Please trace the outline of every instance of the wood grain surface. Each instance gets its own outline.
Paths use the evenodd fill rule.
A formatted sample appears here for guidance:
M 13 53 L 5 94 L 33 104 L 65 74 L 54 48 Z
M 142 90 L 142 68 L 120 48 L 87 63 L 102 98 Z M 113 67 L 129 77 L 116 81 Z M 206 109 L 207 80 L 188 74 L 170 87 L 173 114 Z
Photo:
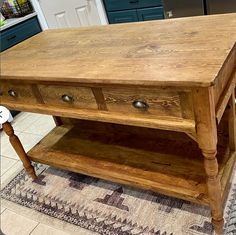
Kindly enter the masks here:
M 98 177 L 126 184 L 130 184 L 152 190 L 204 204 L 209 204 L 203 164 L 203 158 L 197 144 L 189 138 L 183 133 L 162 131 L 158 130 L 138 127 L 132 127 L 121 125 L 78 120 L 71 119 L 71 125 L 57 127 L 36 146 L 28 154 L 32 160 Z M 226 142 L 227 140 L 221 135 L 219 139 L 217 159 L 218 157 L 219 167 L 221 174 L 219 178 L 223 179 L 225 166 L 230 155 Z M 222 189 L 224 189 L 226 183 L 222 183 Z
M 21 84 L 12 82 L 4 81 L 0 81 L 0 98 L 1 102 L 19 103 L 24 104 L 29 104 L 27 103 L 33 104 L 37 104 L 38 102 L 38 101 L 33 91 L 33 87 L 29 84 L 25 85 L 26 84 Z M 8 93 L 10 91 L 14 91 L 16 95 L 15 97 L 10 96 Z
M 171 90 L 173 91 L 162 89 L 154 89 L 148 88 L 150 89 L 140 88 L 131 89 L 125 88 L 103 88 L 103 92 L 108 111 L 121 113 L 132 114 L 139 116 L 145 116 L 149 118 L 155 118 L 161 116 L 169 116 L 182 118 L 182 113 L 180 101 L 180 95 L 177 90 Z M 135 108 L 132 103 L 137 100 L 144 102 L 148 105 L 148 108 L 144 110 Z
M 47 30 L 1 53 L 1 79 L 21 79 L 49 81 L 80 82 L 84 83 L 144 85 L 187 86 L 212 86 L 222 74 L 225 66 L 224 62 L 227 57 L 236 50 L 234 46 L 236 39 L 236 14 L 223 14 L 221 15 L 201 16 L 185 18 L 102 26 L 74 29 Z M 229 72 L 235 65 L 235 59 L 227 68 Z M 228 60 L 233 60 L 233 56 Z
M 75 86 L 66 86 L 46 85 L 39 85 L 38 87 L 41 95 L 45 104 L 50 105 L 62 107 L 76 108 L 95 109 L 96 111 L 97 107 L 96 101 L 95 99 L 91 89 L 90 88 Z M 72 98 L 72 102 L 64 102 L 62 98 L 63 95 L 66 95 Z
M 6 102 L 2 102 L 0 103 L 10 109 L 20 110 L 22 111 L 39 113 L 52 115 L 57 116 L 75 118 L 87 120 L 91 120 L 105 122 L 109 122 L 113 123 L 129 125 L 146 127 L 151 128 L 155 128 L 167 130 L 171 130 L 190 133 L 195 133 L 195 121 L 191 120 L 174 117 L 166 117 L 168 116 L 154 118 L 142 117 L 131 114 L 110 113 L 110 112 L 100 110 L 78 109 L 71 108 L 67 107 L 59 107 L 52 105 L 48 106 L 40 104 L 36 105 L 28 104 L 12 103 Z

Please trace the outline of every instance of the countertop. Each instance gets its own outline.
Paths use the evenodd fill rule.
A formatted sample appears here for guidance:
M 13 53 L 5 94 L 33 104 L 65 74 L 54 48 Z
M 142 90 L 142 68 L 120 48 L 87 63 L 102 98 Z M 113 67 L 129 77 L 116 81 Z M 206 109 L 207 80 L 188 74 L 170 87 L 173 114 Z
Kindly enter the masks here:
M 0 26 L 0 31 L 2 31 L 17 24 L 22 22 L 33 17 L 37 15 L 37 13 L 35 12 L 32 13 L 27 15 L 23 17 L 15 18 L 7 19 L 5 25 L 1 27 Z

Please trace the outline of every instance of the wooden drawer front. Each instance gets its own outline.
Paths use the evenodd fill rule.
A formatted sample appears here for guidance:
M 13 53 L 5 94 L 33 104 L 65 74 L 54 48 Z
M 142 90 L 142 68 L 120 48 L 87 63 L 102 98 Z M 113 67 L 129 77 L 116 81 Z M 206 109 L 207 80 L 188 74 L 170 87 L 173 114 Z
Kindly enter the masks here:
M 6 102 L 20 103 L 27 104 L 34 104 L 38 103 L 36 98 L 33 92 L 32 86 L 31 85 L 23 84 L 17 84 L 10 82 L 2 82 L 1 80 L 0 85 L 0 93 L 1 101 L 5 103 Z
M 116 24 L 114 23 L 119 23 L 134 22 L 139 21 L 137 14 L 137 11 L 135 10 L 128 10 L 124 11 L 110 12 L 108 14 L 109 23 Z
M 54 105 L 52 106 L 74 107 L 84 109 L 97 109 L 97 104 L 91 89 L 90 88 L 80 87 L 61 86 L 45 85 L 39 85 L 39 91 L 45 104 Z M 72 98 L 72 101 L 64 102 L 62 96 L 68 96 Z
M 104 1 L 107 11 L 125 10 L 129 9 L 133 9 L 149 7 L 162 6 L 162 1 L 160 0 L 121 0 L 104 0 Z
M 1 51 L 2 51 L 24 40 L 40 32 L 41 32 L 41 30 L 37 17 L 33 17 L 33 18 L 7 29 L 0 33 L 1 39 Z
M 165 116 L 192 119 L 192 108 L 191 104 L 190 95 L 186 93 L 179 93 L 178 91 L 159 89 L 155 90 L 145 89 L 137 89 L 107 88 L 103 88 L 103 92 L 108 112 L 109 111 L 123 113 L 128 115 L 130 114 L 134 114 L 148 117 L 157 118 L 161 116 Z M 144 102 L 149 106 L 146 109 L 134 107 L 136 100 L 136 106 L 138 101 Z

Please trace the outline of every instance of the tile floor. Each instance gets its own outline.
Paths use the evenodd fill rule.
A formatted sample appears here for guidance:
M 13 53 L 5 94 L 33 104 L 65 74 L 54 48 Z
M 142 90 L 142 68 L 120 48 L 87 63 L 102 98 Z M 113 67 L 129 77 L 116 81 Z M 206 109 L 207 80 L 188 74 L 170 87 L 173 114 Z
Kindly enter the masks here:
M 65 235 L 74 234 L 89 235 L 96 234 L 88 231 L 58 220 L 54 219 L 42 214 L 22 207 L 18 205 L 11 205 L 14 203 L 4 202 L 2 199 L 1 208 L 1 230 L 6 235 Z M 21 113 L 16 116 L 12 123 L 15 132 L 21 141 L 26 151 L 30 149 L 50 131 L 55 125 L 52 116 L 29 113 L 25 113 Z M 18 157 L 9 143 L 7 135 L 1 131 L 0 137 L 1 177 L 1 187 L 4 187 L 22 168 L 23 170 L 22 164 Z

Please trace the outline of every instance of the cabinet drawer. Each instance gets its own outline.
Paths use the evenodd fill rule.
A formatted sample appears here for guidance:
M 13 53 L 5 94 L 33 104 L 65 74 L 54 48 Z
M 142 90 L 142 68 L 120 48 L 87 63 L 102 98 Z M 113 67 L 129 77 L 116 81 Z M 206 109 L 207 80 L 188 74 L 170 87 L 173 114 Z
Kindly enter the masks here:
M 141 8 L 150 7 L 160 6 L 162 5 L 162 1 L 160 0 L 121 0 L 104 0 L 104 1 L 106 8 L 107 11 L 109 11 L 124 10 Z
M 140 21 L 138 20 L 137 11 L 135 10 L 125 10 L 127 11 L 123 11 L 109 12 L 108 15 L 109 23 L 114 23 L 112 24 L 119 23 L 131 22 Z
M 38 88 L 44 102 L 46 104 L 54 106 L 67 107 L 73 108 L 90 109 L 97 109 L 97 104 L 91 89 L 90 88 L 82 87 L 59 86 L 52 85 L 39 85 Z
M 160 19 L 164 19 L 164 12 L 162 7 L 155 7 L 151 8 L 139 9 L 138 8 L 137 13 L 139 21 L 156 20 Z
M 190 92 L 183 93 L 173 90 L 158 89 L 138 88 L 134 89 L 108 88 L 103 88 L 103 92 L 108 112 L 117 112 L 129 115 L 135 114 L 135 116 L 140 116 L 148 118 L 155 118 L 163 116 L 176 117 L 181 118 L 192 119 L 193 115 L 192 109 Z
M 1 51 L 2 51 L 26 39 L 42 31 L 41 30 L 41 29 L 37 19 L 37 17 L 34 17 L 14 26 L 5 30 L 0 33 L 1 39 Z
M 36 98 L 33 92 L 32 85 L 13 83 L 15 82 L 5 82 L 1 81 L 0 86 L 0 98 L 2 102 L 9 102 L 25 104 L 34 104 L 38 103 Z

